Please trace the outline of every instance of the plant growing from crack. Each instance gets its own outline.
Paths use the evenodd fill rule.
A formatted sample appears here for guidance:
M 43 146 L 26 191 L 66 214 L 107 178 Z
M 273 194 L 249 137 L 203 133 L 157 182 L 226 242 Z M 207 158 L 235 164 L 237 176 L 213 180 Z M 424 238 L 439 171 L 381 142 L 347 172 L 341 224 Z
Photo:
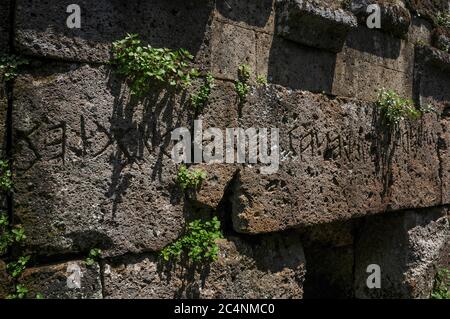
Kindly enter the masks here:
M 263 75 L 258 75 L 256 80 L 258 84 L 262 86 L 267 85 L 268 82 L 266 77 L 262 76 Z
M 196 93 L 191 94 L 190 98 L 190 102 L 193 108 L 198 111 L 201 111 L 204 107 L 209 98 L 210 95 L 213 87 L 214 87 L 214 79 L 210 72 L 205 76 L 205 81 L 203 85 L 198 89 Z
M 11 294 L 7 296 L 7 299 L 22 299 L 26 298 L 29 291 L 28 290 L 24 285 L 18 284 L 14 286 L 14 293 Z
M 5 55 L 1 57 L 0 58 L 0 82 L 3 81 L 7 82 L 12 80 L 17 76 L 20 66 L 23 65 L 28 64 L 28 60 L 27 60 L 15 55 Z
M 207 173 L 204 171 L 199 169 L 189 170 L 185 165 L 181 165 L 177 174 L 177 180 L 176 178 L 177 183 L 183 191 L 191 190 L 196 192 L 200 187 L 202 183 L 207 177 Z
M 239 97 L 240 103 L 241 104 L 245 103 L 247 95 L 248 95 L 250 89 L 250 85 L 248 83 L 251 74 L 251 70 L 250 66 L 246 64 L 243 64 L 239 66 L 238 71 L 238 78 L 235 82 L 235 90 Z
M 402 121 L 406 119 L 412 120 L 416 120 L 420 118 L 424 113 L 431 111 L 431 106 L 426 106 L 428 107 L 422 109 L 418 109 L 414 106 L 412 101 L 408 99 L 401 98 L 394 90 L 383 89 L 379 90 L 378 99 L 376 103 L 380 111 L 382 117 L 384 121 L 387 125 L 398 125 Z
M 450 13 L 439 12 L 436 16 L 435 20 L 435 24 L 442 27 L 449 28 L 450 28 Z
M 0 255 L 6 253 L 9 247 L 19 244 L 25 240 L 26 236 L 24 228 L 20 225 L 16 225 L 12 227 L 9 222 L 7 214 L 3 212 L 0 212 Z M 26 268 L 30 260 L 31 256 L 21 256 L 14 262 L 9 262 L 6 267 L 6 269 L 9 274 L 13 279 L 17 279 L 23 272 Z M 20 284 L 16 284 L 14 288 L 14 292 L 6 297 L 9 299 L 21 299 L 26 298 L 28 293 L 28 289 L 24 285 Z M 43 295 L 41 293 L 37 293 L 35 296 L 36 299 L 43 299 Z
M 448 269 L 440 269 L 436 274 L 432 292 L 431 297 L 433 299 L 450 299 L 450 270 Z
M 214 261 L 217 260 L 219 249 L 216 240 L 224 237 L 223 236 L 221 230 L 221 223 L 216 216 L 212 220 L 204 222 L 200 220 L 195 220 L 188 225 L 186 235 L 185 235 L 172 244 L 163 249 L 160 254 L 164 261 L 168 261 L 173 258 L 177 259 L 181 256 L 183 252 L 194 262 Z
M 8 161 L 4 160 L 0 160 L 0 189 L 3 191 L 7 192 L 11 191 L 11 190 L 13 186 L 12 180 L 12 176 Z
M 86 265 L 91 266 L 95 264 L 98 260 L 101 254 L 101 250 L 98 248 L 93 248 L 91 249 L 90 250 L 88 256 L 85 261 Z
M 10 226 L 8 217 L 6 213 L 0 212 L 0 255 L 6 253 L 7 249 L 14 244 L 18 244 L 25 240 L 26 238 L 25 232 L 24 228 L 20 225 L 15 225 L 12 229 Z
M 130 88 L 133 94 L 142 95 L 147 91 L 152 84 L 163 84 L 171 86 L 175 86 L 180 85 L 184 87 L 190 86 L 193 78 L 200 76 L 198 70 L 189 66 L 194 57 L 185 49 L 172 50 L 168 48 L 154 48 L 149 45 L 143 46 L 137 34 L 128 34 L 125 38 L 117 41 L 113 43 L 113 57 L 110 63 L 117 67 L 117 72 L 122 75 L 126 76 L 131 83 Z
M 27 265 L 30 259 L 30 256 L 21 256 L 16 262 L 12 262 L 7 264 L 7 270 L 12 277 L 15 278 L 19 277 L 26 268 Z

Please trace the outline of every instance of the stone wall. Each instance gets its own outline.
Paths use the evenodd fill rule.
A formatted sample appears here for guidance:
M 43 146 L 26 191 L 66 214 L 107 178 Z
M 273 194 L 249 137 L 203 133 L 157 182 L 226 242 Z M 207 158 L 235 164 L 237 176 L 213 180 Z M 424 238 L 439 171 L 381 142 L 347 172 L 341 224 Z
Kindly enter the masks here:
M 450 54 L 442 49 L 447 29 L 435 26 L 436 14 L 450 10 L 448 1 L 398 1 L 264 0 L 155 0 L 149 1 L 89 0 L 32 1 L 10 0 L 0 3 L 0 52 L 21 55 L 30 60 L 11 85 L 5 85 L 0 98 L 1 155 L 12 162 L 14 190 L 5 208 L 15 224 L 23 224 L 27 234 L 26 244 L 2 257 L 6 263 L 19 253 L 32 255 L 31 267 L 13 281 L 6 273 L 4 262 L 0 260 L 0 297 L 8 295 L 17 282 L 48 298 L 430 298 L 435 272 L 450 262 L 449 249 L 450 165 Z M 225 164 L 197 165 L 209 173 L 195 199 L 187 198 L 175 183 L 178 166 L 170 157 L 172 129 L 192 126 L 195 119 L 203 119 L 203 128 L 256 127 L 279 127 L 281 163 L 277 174 L 260 175 L 261 165 Z M 216 85 L 201 115 L 191 110 L 186 92 L 175 88 L 156 89 L 140 99 L 132 95 L 126 82 L 110 64 L 112 43 L 130 33 L 139 33 L 143 41 L 155 47 L 186 48 L 195 56 L 193 64 L 203 72 L 211 71 Z M 199 216 L 220 216 L 225 238 L 218 241 L 219 259 L 207 265 L 194 265 L 184 260 L 172 265 L 161 260 L 159 252 L 182 235 L 188 222 Z M 404 121 L 394 132 L 384 127 L 375 103 L 378 88 L 391 88 L 420 107 L 432 104 L 435 110 L 416 121 Z M 251 67 L 251 91 L 245 103 L 240 103 L 234 87 L 238 68 L 243 62 Z M 382 10 L 382 28 L 378 30 L 366 28 L 365 4 L 380 3 Z M 81 6 L 82 28 L 68 29 L 66 7 L 75 2 Z M 381 266 L 381 289 L 367 289 L 367 268 L 371 263 Z M 74 267 L 81 270 L 81 287 L 71 287 L 66 283 Z M 101 258 L 91 266 L 84 261 L 91 248 L 101 248 Z M 267 85 L 257 85 L 257 76 L 269 79 Z

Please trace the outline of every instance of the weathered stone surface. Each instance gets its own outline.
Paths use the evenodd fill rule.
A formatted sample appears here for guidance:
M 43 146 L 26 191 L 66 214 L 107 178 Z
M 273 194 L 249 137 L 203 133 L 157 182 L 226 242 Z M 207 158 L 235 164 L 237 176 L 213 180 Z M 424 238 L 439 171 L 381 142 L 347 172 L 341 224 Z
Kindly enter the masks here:
M 4 54 L 9 52 L 9 39 L 10 19 L 9 21 L 10 15 L 10 1 L 2 1 L 0 4 L 0 55 Z
M 440 163 L 440 175 L 442 186 L 442 204 L 450 204 L 450 119 L 450 107 L 449 103 L 450 99 L 450 92 L 448 88 L 450 84 L 450 54 L 444 52 L 430 47 L 418 47 L 416 51 L 415 82 L 415 90 L 418 99 L 423 107 L 430 105 L 434 108 L 439 115 L 441 131 L 439 131 L 438 148 Z
M 448 29 L 440 27 L 433 30 L 432 35 L 432 45 L 441 50 L 448 52 L 450 49 L 450 29 Z
M 260 166 L 244 167 L 240 170 L 233 186 L 233 226 L 238 232 L 249 233 L 271 232 L 296 227 L 349 219 L 369 214 L 412 207 L 424 207 L 440 205 L 442 188 L 439 169 L 439 158 L 437 150 L 439 127 L 436 115 L 427 113 L 419 122 L 403 122 L 398 130 L 393 131 L 383 126 L 373 103 L 365 103 L 348 100 L 330 99 L 324 96 L 298 91 L 293 92 L 277 86 L 268 86 L 255 92 L 243 108 L 240 126 L 244 128 L 278 128 L 280 137 L 280 166 L 277 173 L 269 175 L 259 174 Z
M 380 8 L 380 18 L 381 30 L 399 37 L 403 38 L 408 32 L 411 21 L 411 15 L 402 2 L 400 1 L 393 3 L 392 1 L 368 0 L 352 0 L 348 7 L 350 11 L 356 15 L 360 24 L 361 25 L 366 26 L 368 17 L 373 11 L 367 11 L 369 5 L 377 4 Z
M 216 9 L 217 19 L 226 22 L 231 23 L 248 28 L 252 28 L 258 31 L 273 33 L 274 29 L 275 14 L 274 5 L 274 0 L 263 0 L 259 1 L 247 0 L 216 0 Z
M 35 55 L 77 61 L 87 61 L 104 62 L 109 60 L 112 42 L 122 38 L 128 33 L 139 33 L 144 41 L 155 47 L 185 48 L 195 55 L 197 60 L 202 60 L 208 55 L 207 51 L 208 25 L 213 9 L 213 1 L 190 1 L 178 0 L 169 2 L 162 0 L 138 2 L 134 1 L 110 0 L 101 0 L 97 1 L 81 0 L 76 2 L 81 8 L 81 29 L 69 29 L 65 23 L 70 13 L 66 13 L 67 7 L 74 1 L 66 0 L 54 2 L 31 1 L 19 0 L 17 4 L 15 26 L 15 39 L 17 48 L 22 52 Z
M 355 293 L 357 298 L 429 298 L 431 292 L 435 271 L 435 267 L 444 246 L 450 238 L 449 222 L 446 216 L 447 208 L 434 208 L 414 211 L 409 211 L 386 215 L 382 215 L 368 219 L 365 225 L 359 229 L 359 233 L 355 248 Z M 367 289 L 366 280 L 369 275 L 366 271 L 369 264 L 378 264 L 381 268 L 381 289 Z
M 105 265 L 104 282 L 104 298 L 254 298 L 301 298 L 303 293 L 303 283 L 305 272 L 305 263 L 303 249 L 297 237 L 274 236 L 246 240 L 235 238 L 230 238 L 218 241 L 219 249 L 219 257 L 217 261 L 201 268 L 187 267 L 177 264 L 171 269 L 166 268 L 155 256 L 150 255 L 133 258 L 124 258 Z
M 408 40 L 409 42 L 414 44 L 419 43 L 421 43 L 429 45 L 431 42 L 431 31 L 433 27 L 431 23 L 428 21 L 424 19 L 416 17 L 413 17 L 408 36 Z
M 257 36 L 257 73 L 266 77 L 270 83 L 282 85 L 289 88 L 307 90 L 315 92 L 322 92 L 331 93 L 333 84 L 333 78 L 336 61 L 336 56 L 334 53 L 314 48 L 303 46 L 297 44 L 279 37 L 260 33 Z
M 252 70 L 256 70 L 255 39 L 255 31 L 247 29 L 227 23 L 223 23 L 219 21 L 215 21 L 212 26 L 211 59 L 212 71 L 215 76 L 226 79 L 234 80 L 238 78 L 238 67 L 243 64 L 249 65 Z M 253 80 L 256 76 L 252 73 Z
M 329 50 L 333 52 L 338 52 L 341 50 L 346 37 L 349 30 L 357 26 L 356 18 L 352 14 L 340 9 L 330 8 L 317 1 L 301 0 L 287 0 L 277 2 L 277 33 L 286 39 L 309 46 Z
M 431 21 L 435 19 L 437 14 L 441 12 L 448 12 L 449 8 L 449 2 L 446 0 L 405 0 L 406 6 L 410 9 L 413 14 L 424 17 Z
M 353 97 L 359 99 L 371 101 L 376 100 L 378 94 L 377 90 L 383 87 L 396 90 L 400 95 L 406 98 L 412 97 L 413 74 L 414 64 L 414 46 L 410 43 L 381 32 L 364 28 L 360 28 L 349 33 L 344 50 L 337 55 L 334 76 L 332 93 L 339 96 Z
M 76 260 L 69 262 L 26 269 L 19 279 L 19 283 L 25 286 L 29 292 L 27 298 L 33 298 L 38 292 L 46 299 L 95 299 L 102 298 L 102 289 L 100 277 L 100 268 L 98 264 L 87 266 L 84 261 Z M 79 278 L 79 286 L 76 285 Z
M 16 191 L 15 209 L 16 217 L 24 226 L 27 232 L 28 247 L 41 255 L 74 251 L 87 251 L 93 247 L 101 247 L 106 255 L 161 249 L 178 237 L 184 224 L 183 197 L 175 183 L 177 169 L 170 156 L 170 133 L 175 127 L 188 126 L 189 108 L 185 105 L 186 95 L 170 91 L 153 91 L 143 100 L 130 99 L 125 85 L 105 67 L 95 68 L 85 65 L 65 65 L 52 64 L 39 67 L 17 78 L 14 93 L 15 102 L 13 116 L 14 131 L 15 187 Z

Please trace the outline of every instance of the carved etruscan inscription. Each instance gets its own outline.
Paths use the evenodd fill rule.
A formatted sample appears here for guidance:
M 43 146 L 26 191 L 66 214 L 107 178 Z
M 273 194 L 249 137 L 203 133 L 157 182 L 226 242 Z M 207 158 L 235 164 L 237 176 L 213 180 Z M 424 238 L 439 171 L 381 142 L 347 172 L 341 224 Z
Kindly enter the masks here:
M 280 132 L 280 148 L 281 160 L 279 172 L 270 176 L 258 175 L 258 167 L 247 166 L 240 168 L 233 190 L 233 223 L 236 230 L 245 233 L 261 233 L 358 217 L 390 210 L 438 205 L 441 201 L 441 189 L 437 145 L 440 132 L 439 114 L 427 113 L 420 119 L 412 121 L 406 120 L 395 126 L 386 125 L 380 117 L 378 109 L 374 103 L 334 99 L 305 92 L 292 92 L 276 86 L 257 91 L 243 108 L 243 115 L 240 120 L 243 127 L 255 125 L 255 118 L 258 126 L 277 127 Z
M 376 149 L 382 146 L 379 145 L 380 133 L 373 129 L 367 131 L 367 128 L 360 127 L 356 129 L 349 128 L 342 131 L 320 131 L 316 129 L 312 129 L 305 131 L 297 127 L 289 132 L 289 149 L 291 153 L 291 157 L 303 161 L 305 156 L 309 157 L 322 156 L 326 160 L 342 159 L 348 161 L 361 161 L 365 162 L 371 159 L 374 153 L 381 150 Z M 428 128 L 423 129 L 416 123 L 410 123 L 403 125 L 397 131 L 392 133 L 395 137 L 392 142 L 393 147 L 401 147 L 402 151 L 414 156 L 415 150 L 425 144 L 431 145 L 437 142 L 437 132 Z

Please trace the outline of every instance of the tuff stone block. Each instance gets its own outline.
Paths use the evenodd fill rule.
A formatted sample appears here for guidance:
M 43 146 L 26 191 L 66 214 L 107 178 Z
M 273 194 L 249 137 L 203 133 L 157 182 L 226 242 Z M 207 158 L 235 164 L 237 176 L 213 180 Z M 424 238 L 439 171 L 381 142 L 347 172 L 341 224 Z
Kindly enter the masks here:
M 450 238 L 449 222 L 446 216 L 447 208 L 429 208 L 421 210 L 401 212 L 389 215 L 382 215 L 367 219 L 366 224 L 359 228 L 359 238 L 355 246 L 355 293 L 357 298 L 426 298 L 430 297 L 436 266 L 445 245 Z M 367 289 L 366 280 L 369 275 L 366 271 L 367 265 L 376 264 L 381 267 L 381 289 Z
M 297 238 L 274 235 L 263 238 L 245 240 L 232 237 L 218 241 L 219 249 L 219 259 L 205 267 L 195 267 L 184 264 L 177 264 L 171 268 L 162 263 L 153 254 L 134 258 L 124 258 L 106 263 L 104 270 L 104 284 L 105 298 L 256 298 L 301 298 L 303 293 L 303 283 L 305 272 L 305 261 L 302 247 Z
M 36 267 L 26 269 L 19 279 L 19 283 L 25 286 L 28 290 L 27 298 L 32 298 L 39 293 L 46 299 L 98 299 L 102 298 L 102 289 L 100 277 L 100 268 L 98 264 L 87 266 L 84 261 L 76 260 L 68 262 L 52 265 Z
M 100 247 L 106 255 L 111 255 L 160 249 L 178 237 L 184 225 L 184 198 L 175 183 L 177 168 L 170 156 L 171 138 L 170 133 L 175 127 L 189 126 L 190 110 L 186 103 L 187 97 L 186 93 L 167 90 L 153 90 L 143 99 L 131 97 L 123 79 L 115 76 L 113 71 L 105 67 L 71 64 L 44 64 L 25 73 L 17 78 L 14 89 L 14 109 L 13 113 L 14 141 L 15 218 L 23 224 L 27 232 L 27 248 L 39 254 L 49 254 L 86 251 L 93 247 Z
M 280 37 L 259 33 L 257 35 L 257 74 L 267 77 L 269 83 L 279 84 L 289 88 L 296 89 L 307 90 L 315 92 L 322 92 L 331 93 L 333 86 L 333 79 L 336 62 L 336 56 L 334 53 L 314 48 L 303 46 L 284 39 Z
M 264 32 L 273 33 L 274 29 L 275 14 L 274 5 L 274 0 L 262 0 L 257 2 L 250 0 L 218 0 L 216 3 L 216 15 L 219 20 L 230 23 Z
M 416 50 L 415 81 L 415 86 L 416 98 L 423 107 L 430 106 L 438 113 L 440 127 L 437 144 L 440 162 L 440 175 L 442 186 L 442 204 L 450 204 L 450 123 L 449 119 L 450 109 L 450 94 L 448 87 L 450 84 L 450 54 L 430 47 L 418 47 Z
M 234 80 L 238 78 L 238 69 L 240 65 L 245 64 L 249 65 L 252 70 L 256 69 L 255 35 L 254 31 L 230 24 L 217 21 L 215 21 L 212 26 L 211 55 L 211 62 L 213 75 L 217 77 L 230 80 Z M 252 71 L 252 77 L 254 80 L 255 76 Z
M 166 47 L 174 49 L 185 48 L 195 55 L 197 61 L 203 61 L 208 55 L 209 21 L 213 11 L 213 4 L 210 0 L 198 1 L 186 1 L 180 0 L 167 2 L 162 0 L 139 2 L 134 1 L 108 0 L 93 1 L 81 0 L 76 2 L 81 8 L 81 28 L 68 29 L 66 21 L 70 14 L 66 12 L 67 6 L 74 2 L 69 0 L 53 2 L 32 1 L 18 0 L 17 5 L 15 23 L 15 40 L 16 48 L 21 52 L 38 56 L 62 59 L 71 61 L 94 62 L 104 62 L 109 61 L 112 42 L 123 38 L 128 33 L 139 33 L 143 41 L 155 47 Z
M 333 82 L 332 93 L 339 96 L 345 96 L 370 101 L 376 100 L 378 93 L 378 89 L 383 87 L 393 89 L 406 98 L 411 98 L 412 94 L 414 61 L 414 46 L 410 43 L 397 38 L 392 37 L 387 34 L 365 28 L 361 28 L 349 34 L 344 48 L 337 56 Z
M 404 38 L 408 32 L 411 22 L 411 14 L 404 6 L 403 2 L 399 1 L 394 3 L 390 1 L 364 0 L 352 0 L 348 7 L 351 12 L 357 16 L 360 25 L 367 26 L 367 20 L 370 14 L 367 11 L 369 5 L 377 4 L 380 8 L 380 16 L 381 30 L 401 38 Z
M 440 128 L 435 114 L 427 114 L 418 122 L 403 122 L 398 130 L 393 131 L 382 125 L 374 104 L 347 100 L 333 99 L 300 91 L 290 91 L 280 87 L 270 85 L 253 93 L 242 110 L 241 128 L 279 128 L 280 169 L 273 174 L 265 175 L 260 173 L 261 165 L 241 167 L 232 186 L 232 214 L 234 230 L 244 233 L 257 233 L 279 231 L 285 229 L 354 218 L 370 214 L 413 207 L 426 207 L 440 205 L 442 188 L 440 176 L 437 146 Z
M 341 9 L 331 8 L 319 2 L 306 0 L 290 0 L 286 1 L 281 1 L 277 2 L 277 23 L 276 28 L 279 35 L 289 40 L 305 45 L 337 52 L 341 50 L 349 30 L 357 26 L 357 20 L 352 14 Z

